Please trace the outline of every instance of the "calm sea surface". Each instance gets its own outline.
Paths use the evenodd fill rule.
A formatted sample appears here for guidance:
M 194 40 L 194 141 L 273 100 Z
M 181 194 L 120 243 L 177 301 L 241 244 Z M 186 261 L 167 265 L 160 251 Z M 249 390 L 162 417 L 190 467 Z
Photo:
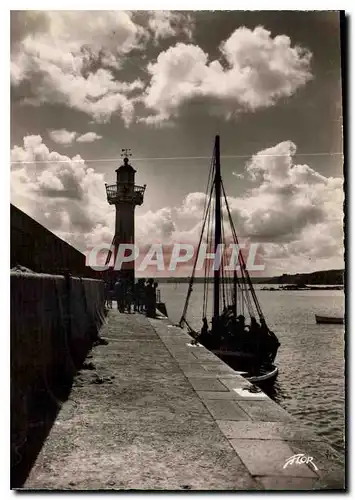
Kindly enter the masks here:
M 271 396 L 285 409 L 319 434 L 325 436 L 339 451 L 344 450 L 344 426 L 345 398 L 344 389 L 345 385 L 344 374 L 344 325 L 318 325 L 315 321 L 315 314 L 326 315 L 344 315 L 344 295 L 342 291 L 315 290 L 309 291 L 263 291 L 257 286 L 257 294 L 269 327 L 276 333 L 281 343 L 276 360 L 279 368 L 279 374 Z M 187 284 L 160 284 L 162 299 L 166 304 L 169 317 L 174 323 L 179 321 L 187 293 Z M 200 328 L 203 298 L 203 284 L 195 284 L 189 308 L 188 319 L 192 327 Z

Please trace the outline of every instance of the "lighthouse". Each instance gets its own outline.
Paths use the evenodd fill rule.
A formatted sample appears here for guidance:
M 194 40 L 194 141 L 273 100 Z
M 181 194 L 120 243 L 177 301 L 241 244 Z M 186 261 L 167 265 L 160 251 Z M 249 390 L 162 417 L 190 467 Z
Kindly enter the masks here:
M 129 157 L 132 156 L 130 149 L 122 149 L 123 164 L 116 169 L 116 184 L 112 185 L 105 184 L 107 196 L 107 200 L 110 205 L 115 205 L 116 211 L 115 228 L 115 232 L 112 243 L 114 250 L 114 262 L 116 262 L 116 258 L 119 245 L 124 244 L 129 244 L 134 245 L 135 241 L 135 207 L 143 204 L 143 202 L 146 185 L 142 186 L 135 185 L 135 177 L 136 171 L 130 163 Z M 120 278 L 128 281 L 133 285 L 135 280 L 134 261 L 123 263 L 122 268 L 119 272 Z M 110 252 L 107 257 L 106 265 L 111 259 L 112 252 Z

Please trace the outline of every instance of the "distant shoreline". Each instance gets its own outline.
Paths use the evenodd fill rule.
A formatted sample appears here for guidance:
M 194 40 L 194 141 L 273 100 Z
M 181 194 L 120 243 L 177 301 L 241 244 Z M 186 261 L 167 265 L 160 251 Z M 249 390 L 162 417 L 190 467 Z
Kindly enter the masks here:
M 317 271 L 312 273 L 284 274 L 280 276 L 272 277 L 251 277 L 252 284 L 277 285 L 281 285 L 294 286 L 299 289 L 303 288 L 308 290 L 311 285 L 335 286 L 344 287 L 344 270 L 328 270 L 324 271 Z M 190 277 L 154 277 L 154 280 L 158 283 L 187 283 L 190 281 Z M 205 278 L 203 277 L 194 277 L 194 283 L 205 283 Z M 210 283 L 214 282 L 211 277 L 206 280 Z M 226 281 L 233 282 L 232 277 Z M 292 289 L 296 289 L 293 286 Z
M 288 284 L 286 285 L 280 285 L 276 287 L 264 287 L 260 289 L 262 290 L 273 291 L 296 291 L 298 290 L 302 291 L 321 290 L 342 290 L 344 289 L 344 285 L 310 285 L 300 286 L 292 284 Z

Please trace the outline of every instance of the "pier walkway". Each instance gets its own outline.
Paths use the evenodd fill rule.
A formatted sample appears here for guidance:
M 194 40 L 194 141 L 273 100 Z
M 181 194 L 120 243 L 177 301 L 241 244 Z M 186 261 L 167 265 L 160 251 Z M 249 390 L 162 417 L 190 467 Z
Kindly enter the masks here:
M 178 328 L 172 326 L 167 319 L 150 319 L 138 314 L 122 314 L 112 309 L 100 333 L 109 343 L 93 348 L 84 368 L 78 373 L 69 398 L 63 405 L 47 439 L 24 485 L 24 489 L 87 490 L 99 489 L 122 490 L 258 490 L 344 489 L 344 469 L 341 457 L 327 444 L 304 428 L 285 411 L 261 392 L 251 392 L 249 383 L 203 347 L 191 346 L 189 336 Z M 284 465 L 289 458 L 300 453 L 311 456 L 317 469 L 310 463 Z

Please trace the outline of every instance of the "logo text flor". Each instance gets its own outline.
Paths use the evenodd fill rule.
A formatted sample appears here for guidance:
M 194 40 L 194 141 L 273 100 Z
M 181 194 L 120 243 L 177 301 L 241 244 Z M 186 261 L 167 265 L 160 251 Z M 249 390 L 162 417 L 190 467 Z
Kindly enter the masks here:
M 313 459 L 313 457 L 309 456 L 306 455 L 301 453 L 302 454 L 297 454 L 287 459 L 283 467 L 284 469 L 288 467 L 290 465 L 296 464 L 297 465 L 309 464 L 310 462 L 316 471 L 318 471 L 318 467 L 314 464 Z

